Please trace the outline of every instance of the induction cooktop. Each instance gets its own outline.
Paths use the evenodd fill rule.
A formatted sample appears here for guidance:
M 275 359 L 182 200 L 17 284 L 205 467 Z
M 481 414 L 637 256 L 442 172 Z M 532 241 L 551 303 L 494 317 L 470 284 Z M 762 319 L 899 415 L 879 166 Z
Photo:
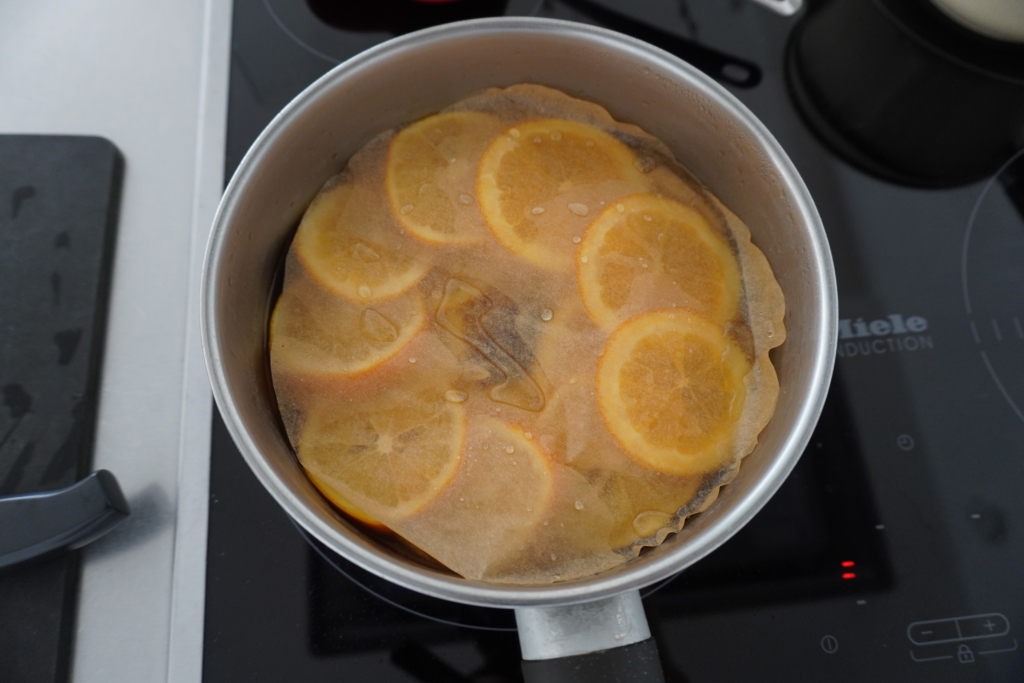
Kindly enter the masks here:
M 840 303 L 840 336 L 835 374 L 822 418 L 796 469 L 780 491 L 748 526 L 708 558 L 642 593 L 668 681 L 1018 681 L 1024 679 L 1024 571 L 1024 280 L 1024 157 L 1014 153 L 1024 139 L 1007 140 L 973 176 L 913 174 L 924 162 L 904 156 L 898 173 L 885 171 L 888 157 L 852 153 L 863 122 L 843 118 L 851 109 L 814 85 L 821 60 L 829 60 L 829 19 L 839 2 L 888 17 L 882 0 L 814 1 L 793 17 L 783 17 L 747 0 L 652 0 L 643 4 L 605 0 L 465 0 L 441 4 L 399 0 L 360 4 L 311 0 L 252 0 L 234 3 L 226 180 L 260 131 L 288 101 L 334 65 L 390 37 L 436 24 L 482 16 L 533 15 L 601 25 L 641 38 L 685 59 L 721 82 L 760 118 L 781 143 L 805 179 L 824 222 L 836 266 Z M 521 680 L 518 643 L 511 612 L 465 606 L 421 596 L 371 575 L 328 550 L 291 521 L 249 471 L 218 416 L 214 414 L 204 653 L 204 681 L 504 682 Z M 938 115 L 924 118 L 914 132 L 944 144 Z M 904 111 L 899 91 L 878 91 L 878 109 Z M 906 66 L 895 46 L 889 53 L 894 73 Z

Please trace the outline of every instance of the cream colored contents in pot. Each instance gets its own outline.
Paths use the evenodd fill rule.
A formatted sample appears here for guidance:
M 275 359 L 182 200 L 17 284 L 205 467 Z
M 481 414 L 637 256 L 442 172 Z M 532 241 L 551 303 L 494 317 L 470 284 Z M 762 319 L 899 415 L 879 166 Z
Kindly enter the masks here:
M 287 434 L 311 480 L 338 508 L 366 524 L 392 532 L 464 577 L 506 583 L 538 584 L 583 577 L 627 562 L 681 528 L 686 517 L 708 507 L 754 446 L 773 409 L 779 388 L 767 351 L 784 341 L 782 292 L 744 225 L 677 164 L 663 144 L 634 126 L 618 123 L 602 108 L 538 85 L 488 90 L 402 129 L 385 131 L 356 153 L 309 206 L 288 254 L 283 291 L 271 318 L 270 353 L 274 385 Z
M 1024 3 L 1020 0 L 931 0 L 935 5 L 955 21 L 970 29 L 999 40 L 1016 43 L 1024 43 Z

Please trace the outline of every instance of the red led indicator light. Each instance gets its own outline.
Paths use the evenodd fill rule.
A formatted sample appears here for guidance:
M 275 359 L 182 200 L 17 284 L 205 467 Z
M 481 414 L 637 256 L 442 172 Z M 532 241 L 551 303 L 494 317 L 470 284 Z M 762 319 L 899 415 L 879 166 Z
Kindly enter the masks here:
M 846 572 L 848 573 L 843 573 L 841 576 L 842 579 L 852 579 L 856 578 L 856 574 L 851 572 Z
M 840 563 L 842 567 L 852 567 L 856 564 L 855 563 L 854 561 L 844 561 Z

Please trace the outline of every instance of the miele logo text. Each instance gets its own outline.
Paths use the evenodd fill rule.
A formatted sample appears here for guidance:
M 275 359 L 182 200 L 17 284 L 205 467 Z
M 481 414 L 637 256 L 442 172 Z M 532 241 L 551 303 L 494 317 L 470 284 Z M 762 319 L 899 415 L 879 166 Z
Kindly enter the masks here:
M 931 335 L 923 334 L 928 328 L 928 321 L 919 315 L 905 318 L 899 314 L 892 314 L 882 318 L 866 321 L 862 318 L 852 319 L 843 319 L 839 321 L 839 344 L 837 352 L 839 357 L 865 356 L 934 348 Z

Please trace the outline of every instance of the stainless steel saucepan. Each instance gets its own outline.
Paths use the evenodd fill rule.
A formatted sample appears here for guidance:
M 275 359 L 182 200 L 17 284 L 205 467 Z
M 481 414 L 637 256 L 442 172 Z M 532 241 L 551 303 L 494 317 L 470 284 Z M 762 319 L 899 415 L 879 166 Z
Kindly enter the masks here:
M 215 221 L 204 272 L 202 310 L 205 352 L 216 400 L 235 442 L 260 481 L 299 524 L 336 552 L 369 571 L 412 590 L 461 603 L 515 609 L 527 680 L 610 680 L 624 670 L 628 680 L 661 680 L 660 667 L 639 598 L 639 589 L 677 573 L 717 548 L 752 518 L 782 484 L 807 444 L 822 406 L 833 367 L 837 322 L 836 285 L 825 233 L 807 189 L 785 153 L 764 126 L 726 90 L 689 65 L 656 48 L 620 34 L 575 23 L 531 18 L 498 18 L 445 25 L 394 39 L 345 61 L 307 88 L 272 121 L 244 158 L 226 190 Z M 273 283 L 299 218 L 324 181 L 342 169 L 350 155 L 382 130 L 426 116 L 480 89 L 524 82 L 539 83 L 605 106 L 617 120 L 637 124 L 669 145 L 678 159 L 749 225 L 755 243 L 764 251 L 786 295 L 788 340 L 771 354 L 782 386 L 775 415 L 737 475 L 708 510 L 691 519 L 679 534 L 632 562 L 592 577 L 540 586 L 510 586 L 467 580 L 438 571 L 377 543 L 336 511 L 307 480 L 281 428 L 269 375 L 266 342 Z

